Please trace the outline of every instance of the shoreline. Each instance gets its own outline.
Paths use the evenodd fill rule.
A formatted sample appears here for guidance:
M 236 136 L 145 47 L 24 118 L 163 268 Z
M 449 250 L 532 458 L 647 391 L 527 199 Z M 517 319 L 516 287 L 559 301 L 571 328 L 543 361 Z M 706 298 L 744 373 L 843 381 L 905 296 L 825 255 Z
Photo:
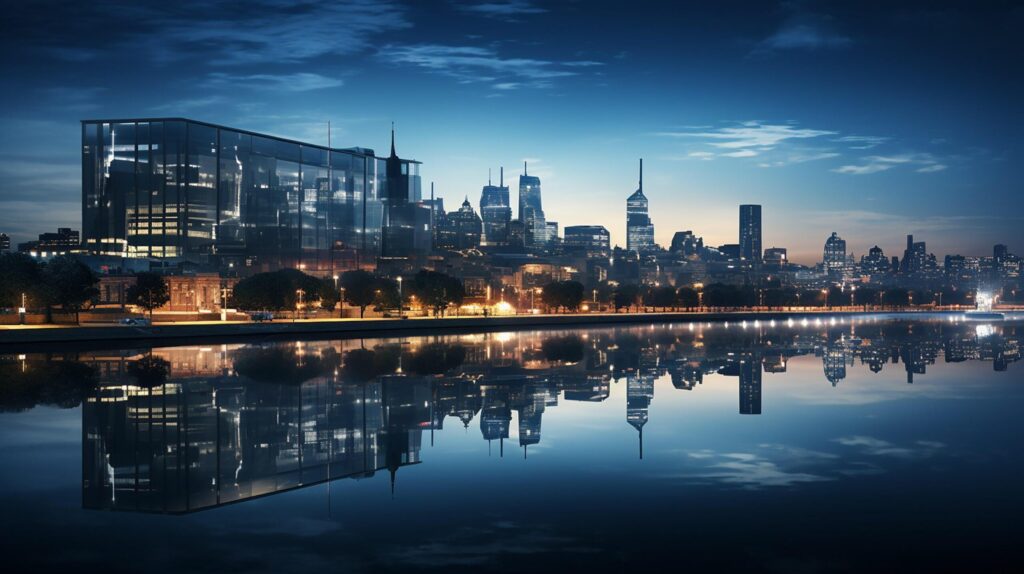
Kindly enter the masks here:
M 384 336 L 407 333 L 411 336 L 428 335 L 434 332 L 483 332 L 487 331 L 623 325 L 628 324 L 766 321 L 796 319 L 848 318 L 868 316 L 889 319 L 928 319 L 963 316 L 963 311 L 880 311 L 825 310 L 817 311 L 656 312 L 650 313 L 531 315 L 388 319 L 319 319 L 264 323 L 240 322 L 208 322 L 184 324 L 160 324 L 148 326 L 93 325 L 77 326 L 47 326 L 0 329 L 0 351 L 37 350 L 41 347 L 75 345 L 110 347 L 131 341 L 145 347 L 157 344 L 169 346 L 188 344 L 194 341 L 231 340 L 290 337 L 305 338 L 341 338 L 345 339 Z

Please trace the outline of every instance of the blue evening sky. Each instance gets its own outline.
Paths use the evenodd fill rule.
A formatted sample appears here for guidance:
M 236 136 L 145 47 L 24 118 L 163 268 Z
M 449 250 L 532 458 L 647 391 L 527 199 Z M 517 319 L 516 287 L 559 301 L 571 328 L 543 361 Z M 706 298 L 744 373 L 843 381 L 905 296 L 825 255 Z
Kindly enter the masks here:
M 858 256 L 877 243 L 889 254 L 901 255 L 905 233 L 913 233 L 937 253 L 989 254 L 996 241 L 1024 253 L 1024 230 L 1019 176 L 1022 81 L 1019 67 L 1024 8 L 1017 2 L 646 2 L 482 0 L 297 2 L 284 0 L 140 2 L 39 0 L 7 5 L 0 27 L 0 49 L 5 89 L 0 92 L 0 230 L 20 242 L 58 226 L 80 227 L 80 119 L 181 116 L 326 144 L 326 122 L 332 120 L 334 145 L 387 149 L 390 121 L 397 123 L 399 155 L 423 161 L 424 190 L 432 180 L 451 210 L 467 195 L 476 206 L 489 169 L 504 165 L 513 189 L 524 158 L 542 179 L 545 212 L 561 225 L 602 224 L 624 245 L 625 199 L 636 187 L 637 158 L 645 158 L 645 186 L 659 243 L 668 243 L 674 231 L 692 229 L 712 244 L 737 242 L 738 203 L 764 204 L 764 246 L 786 246 L 801 263 L 819 260 L 824 239 L 836 230 Z

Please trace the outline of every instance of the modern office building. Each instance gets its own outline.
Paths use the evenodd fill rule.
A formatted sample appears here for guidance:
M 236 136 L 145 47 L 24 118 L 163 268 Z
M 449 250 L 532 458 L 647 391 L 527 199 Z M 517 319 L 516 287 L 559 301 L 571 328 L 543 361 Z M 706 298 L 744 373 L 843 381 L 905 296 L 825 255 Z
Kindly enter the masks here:
M 33 257 L 48 258 L 80 250 L 81 242 L 79 231 L 68 228 L 59 228 L 56 232 L 50 232 L 39 234 L 37 240 L 18 244 L 18 252 L 27 253 Z
M 482 225 L 481 220 L 466 197 L 459 210 L 446 214 L 444 221 L 438 228 L 437 248 L 456 250 L 475 249 L 481 246 Z
M 762 258 L 762 205 L 746 204 L 739 207 L 739 234 L 740 256 L 743 260 L 755 263 L 760 263 Z
M 832 278 L 840 278 L 844 274 L 847 262 L 846 255 L 846 241 L 839 237 L 834 231 L 829 238 L 825 242 L 823 254 L 823 266 L 826 273 Z
M 524 241 L 525 247 L 535 249 L 542 248 L 546 246 L 548 240 L 547 235 L 547 227 L 542 206 L 541 183 L 539 177 L 528 175 L 526 162 L 524 162 L 524 173 L 520 176 L 519 191 L 519 220 L 523 223 L 524 233 Z
M 404 255 L 403 250 L 430 250 L 429 210 L 420 204 L 419 162 L 397 158 L 393 147 L 389 158 L 377 157 L 370 148 L 337 149 L 181 118 L 156 119 L 92 120 L 82 121 L 83 249 L 95 254 L 175 260 L 212 268 L 259 271 L 288 267 L 325 274 L 341 270 L 347 261 L 371 261 L 380 256 Z
M 697 236 L 690 230 L 676 232 L 673 236 L 670 247 L 670 252 L 679 256 L 684 257 L 699 256 L 702 252 L 704 248 L 702 238 Z
M 564 229 L 564 235 L 563 244 L 566 252 L 575 255 L 581 255 L 589 259 L 599 258 L 604 260 L 610 257 L 610 233 L 604 226 L 596 225 L 581 225 L 579 226 L 569 226 Z
M 649 216 L 648 207 L 648 200 L 643 192 L 643 162 L 640 158 L 639 187 L 627 200 L 627 250 L 641 253 L 650 250 L 654 245 L 654 227 Z
M 11 244 L 10 237 L 5 233 L 0 233 L 0 253 L 6 252 L 10 251 Z
M 788 252 L 786 248 L 772 247 L 764 250 L 763 261 L 766 265 L 781 267 L 788 264 Z
M 489 178 L 488 185 L 483 187 L 480 202 L 480 213 L 483 225 L 483 233 L 482 244 L 490 246 L 498 246 L 509 245 L 509 224 L 511 220 L 512 212 L 510 205 L 510 199 L 509 188 L 503 183 L 503 166 L 500 170 L 499 186 L 493 186 Z

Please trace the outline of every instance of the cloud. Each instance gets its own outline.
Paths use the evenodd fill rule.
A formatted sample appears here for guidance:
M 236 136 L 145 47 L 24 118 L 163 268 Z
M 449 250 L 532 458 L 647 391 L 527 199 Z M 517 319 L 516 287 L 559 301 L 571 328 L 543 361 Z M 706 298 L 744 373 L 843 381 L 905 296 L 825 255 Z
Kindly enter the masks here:
M 539 88 L 550 87 L 553 79 L 580 75 L 580 68 L 599 66 L 601 62 L 587 61 L 560 61 L 525 58 L 504 58 L 491 48 L 467 46 L 453 46 L 433 44 L 389 45 L 382 48 L 378 55 L 380 59 L 393 63 L 413 65 L 431 72 L 452 77 L 463 83 L 493 83 L 495 88 L 505 90 L 527 87 Z
M 783 156 L 768 162 L 762 162 L 757 165 L 760 167 L 768 168 L 777 167 L 782 167 L 788 165 L 828 159 L 838 157 L 842 155 L 836 152 L 822 151 L 811 151 L 809 152 L 801 152 L 789 153 Z
M 228 100 L 223 96 L 216 95 L 203 97 L 182 99 L 151 107 L 150 110 L 161 112 L 169 112 L 173 114 L 189 111 L 225 103 Z
M 784 50 L 809 50 L 845 48 L 852 43 L 849 38 L 835 31 L 830 17 L 810 14 L 792 16 L 776 32 L 759 42 L 751 54 L 762 55 Z
M 834 441 L 844 446 L 856 448 L 863 454 L 871 456 L 900 458 L 906 459 L 929 458 L 945 447 L 944 443 L 933 441 L 916 441 L 909 446 L 899 446 L 887 441 L 873 437 L 861 435 L 836 438 Z
M 343 80 L 308 72 L 301 72 L 290 74 L 264 74 L 236 75 L 216 72 L 210 74 L 203 85 L 209 88 L 242 88 L 294 92 L 306 91 L 336 87 L 343 85 Z
M 759 155 L 759 152 L 749 149 L 746 149 L 738 151 L 719 154 L 723 157 L 731 157 L 736 158 L 749 157 L 753 157 Z
M 772 147 L 789 140 L 816 138 L 823 136 L 836 135 L 835 131 L 798 128 L 791 124 L 770 124 L 757 121 L 748 121 L 736 126 L 725 127 L 704 131 L 684 131 L 660 132 L 656 134 L 664 137 L 701 139 L 710 145 L 718 148 L 735 149 L 758 147 Z
M 514 21 L 514 17 L 517 16 L 546 13 L 546 9 L 539 7 L 528 1 L 524 0 L 507 0 L 505 1 L 486 2 L 476 4 L 460 5 L 458 8 L 463 11 L 488 17 Z
M 921 173 L 930 173 L 944 170 L 948 167 L 930 154 L 924 153 L 917 154 L 881 155 L 866 156 L 862 159 L 862 163 L 845 165 L 835 168 L 834 172 L 842 174 L 855 175 L 867 175 L 887 171 L 902 165 L 916 166 L 915 171 Z
M 890 138 L 875 136 L 870 136 L 850 135 L 831 140 L 831 141 L 839 143 L 846 143 L 850 149 L 870 149 L 886 143 Z

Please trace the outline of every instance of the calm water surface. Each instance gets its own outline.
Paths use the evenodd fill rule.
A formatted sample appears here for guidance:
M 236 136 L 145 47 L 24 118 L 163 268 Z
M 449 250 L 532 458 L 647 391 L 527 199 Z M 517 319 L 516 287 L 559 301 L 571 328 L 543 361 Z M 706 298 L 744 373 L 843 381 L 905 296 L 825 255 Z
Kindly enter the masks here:
M 6 564 L 18 571 L 185 572 L 637 571 L 650 570 L 787 572 L 910 571 L 1017 571 L 1024 495 L 1021 490 L 1024 380 L 1020 341 L 1024 325 L 868 320 L 853 323 L 676 325 L 333 341 L 295 341 L 0 356 L 0 537 Z

